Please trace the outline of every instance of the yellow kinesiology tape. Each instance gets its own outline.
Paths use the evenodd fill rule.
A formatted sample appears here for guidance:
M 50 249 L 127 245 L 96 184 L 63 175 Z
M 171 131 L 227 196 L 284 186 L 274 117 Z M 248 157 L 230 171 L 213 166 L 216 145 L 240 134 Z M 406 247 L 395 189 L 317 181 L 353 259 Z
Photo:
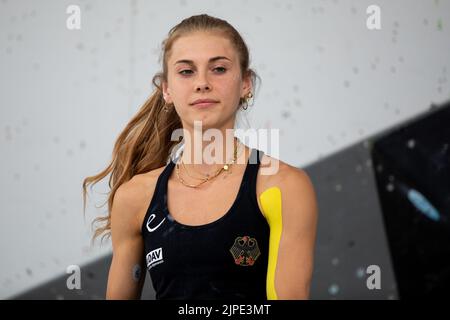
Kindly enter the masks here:
M 277 264 L 278 252 L 281 237 L 282 227 L 282 215 L 281 194 L 281 190 L 277 187 L 271 187 L 264 191 L 260 196 L 260 201 L 263 213 L 269 225 L 270 229 L 269 247 L 268 268 L 266 280 L 266 291 L 268 300 L 278 300 L 275 288 L 275 272 Z

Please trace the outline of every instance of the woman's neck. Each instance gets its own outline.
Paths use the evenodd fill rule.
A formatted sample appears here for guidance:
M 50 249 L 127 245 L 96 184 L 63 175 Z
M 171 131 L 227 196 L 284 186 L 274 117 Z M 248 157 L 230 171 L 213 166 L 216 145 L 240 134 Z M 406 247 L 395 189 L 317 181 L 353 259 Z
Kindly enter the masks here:
M 184 145 L 181 157 L 184 166 L 189 170 L 203 174 L 209 174 L 217 170 L 227 164 L 239 164 L 241 158 L 240 156 L 245 147 L 234 135 L 234 130 L 229 130 L 225 133 L 221 134 L 218 132 L 221 138 L 217 138 L 217 136 L 211 141 L 206 141 L 201 133 L 191 134 L 189 139 L 185 139 Z M 236 159 L 235 156 L 235 150 L 236 152 Z

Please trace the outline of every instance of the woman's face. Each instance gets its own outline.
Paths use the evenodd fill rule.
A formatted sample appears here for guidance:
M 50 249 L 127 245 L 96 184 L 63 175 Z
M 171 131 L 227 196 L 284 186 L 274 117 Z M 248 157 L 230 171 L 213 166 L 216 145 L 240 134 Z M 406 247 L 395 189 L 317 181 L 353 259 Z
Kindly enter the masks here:
M 168 74 L 167 83 L 163 83 L 163 93 L 167 103 L 173 103 L 184 127 L 194 127 L 194 121 L 202 121 L 202 129 L 213 128 L 233 128 L 234 121 L 240 98 L 248 94 L 251 90 L 250 76 L 242 79 L 238 54 L 227 38 L 213 33 L 196 32 L 187 36 L 180 37 L 173 44 L 171 53 L 167 61 L 167 70 Z M 208 106 L 192 105 L 198 99 L 211 99 L 218 102 Z

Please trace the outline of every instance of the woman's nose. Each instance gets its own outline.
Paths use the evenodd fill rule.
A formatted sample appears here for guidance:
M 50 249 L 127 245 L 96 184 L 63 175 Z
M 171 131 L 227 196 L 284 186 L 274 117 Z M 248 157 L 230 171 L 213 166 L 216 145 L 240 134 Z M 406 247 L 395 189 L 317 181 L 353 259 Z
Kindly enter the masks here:
M 197 85 L 196 90 L 197 91 L 207 91 L 211 88 L 210 87 L 208 84 L 205 84 L 201 85 Z
M 196 87 L 196 91 L 199 92 L 203 91 L 207 91 L 211 89 L 211 87 L 208 80 L 207 75 L 201 72 L 199 72 L 198 75 Z

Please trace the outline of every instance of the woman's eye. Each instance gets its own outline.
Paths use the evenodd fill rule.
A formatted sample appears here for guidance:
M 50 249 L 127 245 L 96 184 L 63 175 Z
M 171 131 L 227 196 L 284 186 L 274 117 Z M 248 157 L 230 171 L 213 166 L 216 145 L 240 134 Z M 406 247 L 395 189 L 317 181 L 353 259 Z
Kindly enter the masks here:
M 185 75 L 187 74 L 183 72 L 187 71 L 192 72 L 192 70 L 191 70 L 185 69 L 187 70 L 183 70 L 179 72 L 180 74 Z
M 219 73 L 223 73 L 227 70 L 223 67 L 219 67 L 215 68 L 215 70 L 222 69 L 220 70 L 224 70 Z
M 187 69 L 179 71 L 179 74 L 185 75 L 189 75 L 192 74 L 193 71 L 189 69 Z M 218 73 L 224 73 L 226 70 L 226 68 L 222 67 L 217 67 L 212 70 L 218 70 Z

